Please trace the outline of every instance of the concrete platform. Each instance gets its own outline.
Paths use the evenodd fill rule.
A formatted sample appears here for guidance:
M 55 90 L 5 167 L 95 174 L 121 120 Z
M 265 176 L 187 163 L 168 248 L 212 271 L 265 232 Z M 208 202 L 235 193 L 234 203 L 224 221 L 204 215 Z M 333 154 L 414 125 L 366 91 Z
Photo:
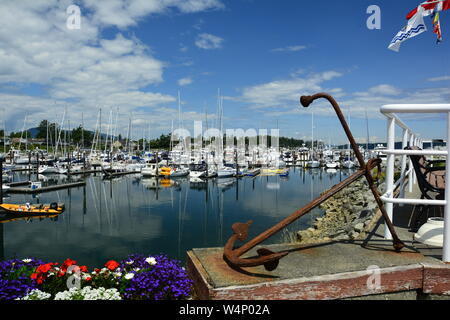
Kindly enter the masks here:
M 275 245 L 267 247 L 274 251 L 290 251 L 289 255 L 282 259 L 277 269 L 271 272 L 266 271 L 263 267 L 256 267 L 233 270 L 222 258 L 223 248 L 194 249 L 188 253 L 188 272 L 195 279 L 197 297 L 201 299 L 267 299 L 337 299 L 424 289 L 424 283 L 428 283 L 427 290 L 436 294 L 443 293 L 450 290 L 450 266 L 445 265 L 433 258 L 427 257 L 416 251 L 408 249 L 398 253 L 381 243 L 376 247 L 362 247 L 360 243 L 331 243 L 306 247 L 301 247 L 293 245 Z M 366 283 L 372 281 L 375 271 L 368 270 L 368 266 L 377 266 L 380 277 L 380 288 L 374 288 Z M 438 275 L 446 281 L 433 279 Z M 433 283 L 439 284 L 439 290 Z
M 384 240 L 384 219 L 380 219 L 366 239 L 359 241 L 336 242 L 311 245 L 284 244 L 264 246 L 275 252 L 289 251 L 288 255 L 281 260 L 277 269 L 271 272 L 265 270 L 262 266 L 249 268 L 233 269 L 223 260 L 223 248 L 193 249 L 187 253 L 187 270 L 195 282 L 196 298 L 204 300 L 208 299 L 233 300 L 326 299 L 366 298 L 379 297 L 397 299 L 403 296 L 407 299 L 431 297 L 433 295 L 450 299 L 450 266 L 440 262 L 442 250 L 438 248 L 432 248 L 412 242 L 412 233 L 408 231 L 408 222 L 414 207 L 406 206 L 395 208 L 394 223 L 399 236 L 406 245 L 401 252 L 395 252 L 390 241 Z M 244 257 L 256 256 L 258 247 L 248 253 Z

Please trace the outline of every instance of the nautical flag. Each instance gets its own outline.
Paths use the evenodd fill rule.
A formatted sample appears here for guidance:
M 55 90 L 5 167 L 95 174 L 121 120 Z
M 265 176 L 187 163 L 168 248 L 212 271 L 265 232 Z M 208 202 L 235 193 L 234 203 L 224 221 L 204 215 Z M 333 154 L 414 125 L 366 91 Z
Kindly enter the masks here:
M 436 12 L 450 9 L 450 0 L 427 0 L 419 5 L 418 7 L 409 12 L 407 16 L 406 15 L 407 20 L 411 19 L 417 12 L 420 7 L 424 9 L 423 14 L 423 16 L 428 16 Z
M 420 7 L 420 8 L 414 16 L 409 20 L 407 25 L 400 31 L 397 34 L 392 40 L 388 48 L 394 51 L 398 52 L 400 48 L 401 43 L 406 40 L 416 36 L 426 31 L 427 29 L 423 19 L 423 13 L 424 9 Z
M 439 17 L 439 12 L 437 12 L 432 16 L 433 20 L 433 27 L 434 25 L 433 31 L 437 36 L 437 43 L 441 42 L 442 40 L 442 36 L 440 24 Z

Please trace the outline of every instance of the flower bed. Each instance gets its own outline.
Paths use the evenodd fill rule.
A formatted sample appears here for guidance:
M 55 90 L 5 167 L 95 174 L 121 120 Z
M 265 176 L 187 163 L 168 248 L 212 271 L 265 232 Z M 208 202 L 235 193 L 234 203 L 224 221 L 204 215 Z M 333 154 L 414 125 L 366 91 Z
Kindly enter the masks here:
M 86 265 L 78 266 L 76 260 L 66 259 L 62 264 L 56 263 L 47 263 L 34 259 L 25 259 L 21 260 L 15 259 L 0 262 L 0 300 L 128 300 L 176 300 L 187 299 L 191 294 L 192 282 L 188 277 L 186 271 L 180 265 L 178 261 L 170 259 L 164 255 L 151 257 L 135 254 L 120 262 L 112 260 L 106 262 L 103 268 L 90 271 Z

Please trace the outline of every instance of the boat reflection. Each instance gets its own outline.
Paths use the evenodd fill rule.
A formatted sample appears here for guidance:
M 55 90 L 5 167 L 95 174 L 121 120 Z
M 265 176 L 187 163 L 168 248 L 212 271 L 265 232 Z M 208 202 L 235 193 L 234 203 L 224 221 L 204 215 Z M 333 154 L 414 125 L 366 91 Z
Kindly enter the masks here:
M 179 187 L 180 185 L 180 181 L 166 178 L 160 179 L 155 177 L 153 178 L 142 178 L 141 181 L 142 185 L 147 189 L 157 189 L 164 188 Z
M 0 223 L 5 223 L 24 220 L 22 221 L 30 222 L 33 220 L 37 220 L 41 221 L 45 219 L 49 219 L 52 221 L 57 221 L 59 216 L 58 214 L 54 215 L 46 215 L 20 216 L 15 216 L 11 214 L 6 214 L 8 215 L 0 215 Z

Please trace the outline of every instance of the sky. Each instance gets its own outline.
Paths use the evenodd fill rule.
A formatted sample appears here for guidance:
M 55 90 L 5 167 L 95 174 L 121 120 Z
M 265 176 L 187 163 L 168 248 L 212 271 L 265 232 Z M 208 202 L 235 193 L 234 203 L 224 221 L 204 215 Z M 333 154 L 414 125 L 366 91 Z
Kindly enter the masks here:
M 298 103 L 300 95 L 328 92 L 333 95 L 342 108 L 358 141 L 365 142 L 368 134 L 372 143 L 386 141 L 386 120 L 379 110 L 382 105 L 394 103 L 450 103 L 450 11 L 440 13 L 443 42 L 437 44 L 430 17 L 424 17 L 429 31 L 403 42 L 399 53 L 386 49 L 390 41 L 406 23 L 406 14 L 421 2 L 416 0 L 389 1 L 385 0 L 308 1 L 296 0 L 54 0 L 0 0 L 0 115 L 8 132 L 35 126 L 44 119 L 72 128 L 83 123 L 87 129 L 95 129 L 101 118 L 102 130 L 127 135 L 130 120 L 133 138 L 149 137 L 153 138 L 178 126 L 181 118 L 183 126 L 192 131 L 195 121 L 203 121 L 203 128 L 217 126 L 218 95 L 222 96 L 223 128 L 236 129 L 280 129 L 280 135 L 304 139 L 318 138 L 335 145 L 347 142 L 332 107 L 325 101 L 317 101 L 307 110 Z M 443 115 L 401 115 L 408 125 L 425 139 L 445 137 L 446 123 Z M 381 29 L 371 29 L 366 26 L 371 13 L 366 11 L 371 4 L 380 7 Z M 71 5 L 77 5 L 80 10 L 80 29 L 67 28 L 67 22 L 74 12 L 66 10 Z

